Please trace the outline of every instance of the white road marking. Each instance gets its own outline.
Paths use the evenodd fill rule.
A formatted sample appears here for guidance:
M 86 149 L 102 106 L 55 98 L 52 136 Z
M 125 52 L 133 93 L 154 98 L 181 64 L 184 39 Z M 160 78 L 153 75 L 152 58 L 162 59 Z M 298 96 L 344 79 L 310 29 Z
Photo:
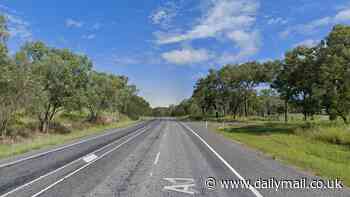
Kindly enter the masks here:
M 67 175 L 47 187 L 39 192 L 33 195 L 32 197 L 36 197 L 41 195 L 42 194 L 55 186 L 60 183 L 72 176 L 84 169 L 86 168 L 97 161 L 103 158 L 112 152 L 116 150 L 127 143 L 135 138 L 140 135 L 147 131 L 147 129 L 144 129 L 144 130 L 133 136 L 124 142 L 112 149 L 103 154 L 97 159 L 92 162 L 88 163 L 85 165 L 81 167 Z
M 160 155 L 160 152 L 158 152 L 154 161 L 154 165 L 156 165 L 158 163 Z
M 62 150 L 87 142 L 95 139 L 110 135 L 114 134 L 118 132 L 120 132 L 120 130 L 112 132 L 110 132 L 100 135 L 96 136 L 83 140 L 77 142 L 64 146 L 54 149 L 44 152 L 36 154 L 20 159 L 10 162 L 2 164 L 0 164 L 0 168 L 3 168 L 9 166 L 14 165 L 21 162 L 39 157 Z
M 34 183 L 55 173 L 78 162 L 82 160 L 81 159 L 84 157 L 81 157 L 57 169 L 39 177 L 12 190 L 0 196 L 1 197 L 5 197 L 17 191 Z M 100 148 L 101 149 L 96 150 L 93 152 L 91 153 L 95 153 L 100 151 L 118 142 L 127 136 L 124 136 L 116 141 L 105 146 Z M 141 131 L 143 132 L 148 129 L 146 128 Z M 139 129 L 134 132 L 136 132 L 141 129 Z
M 90 154 L 84 157 L 83 158 L 84 161 L 88 163 L 93 161 L 99 157 L 94 154 Z
M 196 193 L 200 193 L 192 188 L 196 186 L 195 185 L 194 179 L 188 178 L 163 178 L 174 185 L 168 186 L 164 186 L 163 189 L 164 190 L 179 192 L 188 194 L 193 195 Z
M 150 172 L 150 176 L 152 177 L 153 176 L 153 172 Z
M 210 150 L 227 166 L 237 177 L 245 183 L 246 183 L 250 191 L 257 197 L 263 197 L 257 189 L 252 186 L 248 184 L 247 183 L 247 182 L 232 166 L 218 153 L 200 136 L 198 134 L 185 124 L 183 123 L 181 123 L 185 128 L 192 132 L 195 136 L 199 138 L 202 143 L 206 145 L 209 149 Z

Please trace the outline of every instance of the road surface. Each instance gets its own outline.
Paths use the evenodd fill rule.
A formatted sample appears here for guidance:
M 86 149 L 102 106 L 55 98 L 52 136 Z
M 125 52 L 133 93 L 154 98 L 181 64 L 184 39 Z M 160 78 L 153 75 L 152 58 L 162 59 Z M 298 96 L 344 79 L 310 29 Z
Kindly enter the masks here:
M 344 188 L 323 189 L 299 188 L 295 185 L 291 188 L 277 188 L 272 185 L 263 185 L 263 180 L 267 184 L 269 180 L 277 182 L 283 180 L 301 183 L 313 181 L 325 181 L 301 172 L 260 155 L 205 129 L 201 123 L 180 122 L 168 119 L 142 123 L 126 129 L 111 130 L 106 134 L 83 139 L 79 141 L 50 150 L 27 154 L 13 159 L 0 162 L 0 197 L 109 197 L 168 197 L 196 196 L 225 197 L 251 197 L 272 196 L 323 197 L 329 196 L 350 197 L 349 191 Z

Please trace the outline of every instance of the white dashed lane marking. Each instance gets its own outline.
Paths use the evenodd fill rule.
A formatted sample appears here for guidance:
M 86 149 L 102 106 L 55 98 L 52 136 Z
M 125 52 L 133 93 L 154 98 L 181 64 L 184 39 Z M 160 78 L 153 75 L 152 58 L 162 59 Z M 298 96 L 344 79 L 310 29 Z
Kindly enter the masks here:
M 87 163 L 91 162 L 98 158 L 99 157 L 94 154 L 90 154 L 86 156 L 82 159 Z
M 160 152 L 158 152 L 155 159 L 154 164 L 155 166 L 157 164 L 159 160 Z

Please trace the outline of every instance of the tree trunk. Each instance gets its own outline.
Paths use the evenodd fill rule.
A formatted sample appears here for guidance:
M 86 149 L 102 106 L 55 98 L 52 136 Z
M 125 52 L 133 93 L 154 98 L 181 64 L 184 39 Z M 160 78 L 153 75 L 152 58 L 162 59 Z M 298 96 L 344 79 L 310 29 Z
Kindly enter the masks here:
M 285 110 L 284 117 L 285 115 L 284 120 L 285 118 L 285 123 L 289 122 L 288 121 L 288 102 L 289 101 L 285 100 Z
M 349 123 L 347 118 L 346 115 L 340 114 L 342 115 L 340 115 L 344 122 L 344 123 L 348 125 Z
M 2 138 L 3 137 L 7 136 L 7 122 L 9 121 L 5 120 L 2 122 L 2 124 L 0 129 L 1 133 Z
M 248 101 L 247 97 L 243 98 L 245 99 L 244 104 L 244 111 L 245 117 L 248 117 Z
M 48 124 L 47 120 L 40 120 L 40 123 L 39 128 L 41 132 L 46 133 L 47 133 L 48 129 Z

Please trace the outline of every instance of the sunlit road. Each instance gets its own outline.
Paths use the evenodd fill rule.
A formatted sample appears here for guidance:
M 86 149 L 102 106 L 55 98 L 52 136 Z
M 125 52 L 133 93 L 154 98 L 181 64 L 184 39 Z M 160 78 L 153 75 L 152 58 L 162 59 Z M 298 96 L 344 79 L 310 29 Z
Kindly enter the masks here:
M 29 155 L 23 156 L 19 162 L 10 161 L 0 163 L 0 197 L 10 196 L 17 197 L 34 196 L 57 197 L 89 197 L 96 196 L 100 197 L 129 196 L 135 197 L 178 196 L 235 196 L 240 197 L 281 196 L 340 196 L 350 196 L 347 189 L 322 190 L 312 189 L 283 189 L 276 191 L 276 188 L 263 189 L 253 187 L 254 182 L 244 185 L 243 181 L 274 178 L 279 179 L 297 179 L 307 178 L 307 180 L 317 179 L 258 154 L 205 129 L 202 123 L 184 123 L 173 120 L 156 120 L 125 129 L 120 129 L 103 136 L 85 140 L 52 152 L 45 152 L 31 158 L 27 159 Z M 220 180 L 228 180 L 236 181 L 238 186 L 223 188 Z

